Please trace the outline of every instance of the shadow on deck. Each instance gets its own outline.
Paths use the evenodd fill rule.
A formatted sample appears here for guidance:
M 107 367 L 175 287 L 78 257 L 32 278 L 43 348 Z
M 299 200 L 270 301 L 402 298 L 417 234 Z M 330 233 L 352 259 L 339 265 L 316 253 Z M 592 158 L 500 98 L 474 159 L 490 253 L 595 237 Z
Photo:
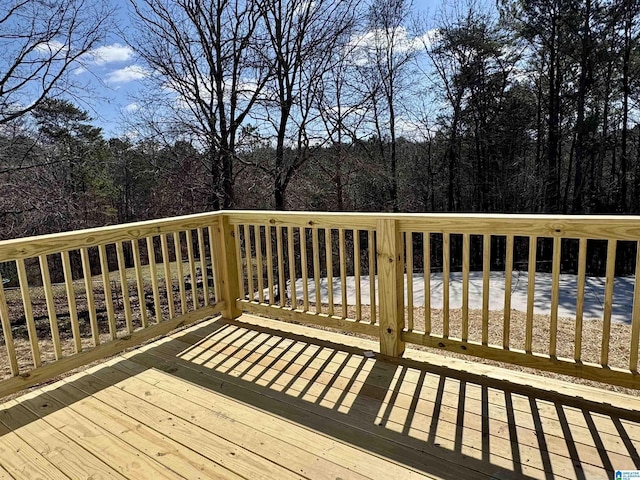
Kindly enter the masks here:
M 366 340 L 245 316 L 245 321 L 211 320 L 6 403 L 0 411 L 0 464 L 9 478 L 22 478 L 39 471 L 45 478 L 76 478 L 76 473 L 135 478 L 421 478 L 613 478 L 615 470 L 640 469 L 640 411 L 597 401 L 553 392 L 556 381 L 548 380 L 547 388 L 501 380 L 477 373 L 470 362 L 465 370 L 411 360 L 388 360 L 364 353 L 377 345 Z

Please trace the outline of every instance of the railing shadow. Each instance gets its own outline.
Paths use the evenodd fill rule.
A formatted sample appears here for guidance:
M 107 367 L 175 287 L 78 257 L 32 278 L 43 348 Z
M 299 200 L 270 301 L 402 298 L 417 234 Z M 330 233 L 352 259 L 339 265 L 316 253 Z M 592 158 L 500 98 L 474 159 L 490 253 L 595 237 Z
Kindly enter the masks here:
M 232 321 L 218 320 L 129 355 L 141 370 L 153 368 L 254 407 L 424 473 L 449 478 L 546 478 L 612 478 L 616 469 L 640 469 L 640 412 L 614 408 L 551 392 L 519 387 L 507 381 L 493 380 L 471 373 L 413 361 L 367 358 L 361 349 L 289 332 Z M 65 402 L 55 391 L 34 393 L 0 412 L 0 437 L 121 381 L 123 374 L 109 374 L 114 366 L 105 365 L 97 376 L 102 380 L 87 391 L 86 384 Z M 60 391 L 74 385 L 72 378 Z

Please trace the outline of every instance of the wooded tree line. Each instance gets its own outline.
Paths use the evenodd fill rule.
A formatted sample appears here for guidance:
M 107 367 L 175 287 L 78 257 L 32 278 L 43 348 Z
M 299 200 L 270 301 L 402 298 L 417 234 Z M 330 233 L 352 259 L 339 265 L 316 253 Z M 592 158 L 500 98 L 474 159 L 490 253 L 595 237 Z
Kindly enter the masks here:
M 500 0 L 497 4 L 458 0 L 426 15 L 406 0 L 199 0 L 144 0 L 132 2 L 131 15 L 135 33 L 126 39 L 150 72 L 136 114 L 129 119 L 129 135 L 108 139 L 72 97 L 52 89 L 21 112 L 0 84 L 0 237 L 6 238 L 225 208 L 435 212 L 640 213 L 640 129 L 638 122 L 640 67 L 639 31 L 640 3 L 634 0 Z

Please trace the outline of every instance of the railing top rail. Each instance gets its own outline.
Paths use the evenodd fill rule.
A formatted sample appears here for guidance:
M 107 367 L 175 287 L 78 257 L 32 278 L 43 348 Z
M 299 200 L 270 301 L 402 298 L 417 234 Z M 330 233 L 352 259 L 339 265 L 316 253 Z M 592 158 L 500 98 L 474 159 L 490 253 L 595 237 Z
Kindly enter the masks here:
M 159 234 L 201 227 L 217 222 L 221 212 L 207 212 L 204 213 L 130 223 L 43 235 L 6 240 L 0 241 L 0 262 L 28 258 L 86 247 L 137 239 Z
M 635 241 L 640 239 L 640 216 L 604 215 L 580 215 L 502 214 L 452 213 L 368 213 L 291 211 L 281 212 L 254 210 L 256 211 L 223 211 L 229 218 L 229 224 L 266 224 L 276 226 L 295 226 L 311 228 L 375 229 L 378 219 L 397 219 L 400 231 L 417 231 L 482 234 L 576 238 L 610 239 Z

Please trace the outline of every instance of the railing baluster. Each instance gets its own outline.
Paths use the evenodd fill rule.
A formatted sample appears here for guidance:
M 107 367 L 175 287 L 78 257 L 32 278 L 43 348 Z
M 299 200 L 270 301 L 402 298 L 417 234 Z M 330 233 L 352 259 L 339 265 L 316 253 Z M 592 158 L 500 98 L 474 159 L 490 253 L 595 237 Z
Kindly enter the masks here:
M 536 261 L 537 249 L 537 236 L 529 236 L 529 243 L 528 268 L 527 312 L 525 338 L 525 351 L 532 354 L 533 328 L 534 302 L 535 288 Z
M 308 272 L 307 263 L 308 259 L 307 255 L 306 238 L 306 227 L 299 227 L 300 248 L 301 252 L 301 269 L 302 277 L 303 299 L 303 311 L 306 312 L 309 310 L 308 277 Z
M 67 251 L 63 251 L 62 254 L 63 271 L 65 282 L 65 289 L 69 308 L 70 320 L 72 331 L 75 353 L 80 353 L 82 350 L 81 336 L 79 326 L 79 322 L 77 312 L 77 307 L 75 298 L 75 294 L 69 254 Z M 35 330 L 35 323 L 34 325 L 34 332 Z
M 293 227 L 289 226 L 287 229 L 287 241 L 288 253 L 289 271 L 291 294 L 291 306 L 293 310 L 297 309 L 296 286 L 296 278 L 295 269 L 296 265 L 294 251 L 294 244 Z
M 414 325 L 413 278 L 413 232 L 406 232 L 405 238 L 406 252 L 406 274 L 407 282 L 406 280 L 407 302 L 407 323 L 408 331 L 413 331 Z
M 368 230 L 369 264 L 369 272 L 370 294 L 370 324 L 376 324 L 376 285 L 375 287 L 376 279 L 376 259 L 375 238 L 374 240 L 375 230 Z
M 134 260 L 134 265 L 138 295 L 138 300 L 141 318 L 141 324 L 144 329 L 148 326 L 148 321 L 144 281 L 141 267 L 140 250 L 138 241 L 137 239 L 132 241 L 132 249 Z
M 356 229 L 353 230 L 354 248 L 354 265 L 355 297 L 356 319 L 359 323 L 362 319 L 361 308 L 361 261 L 360 238 L 360 231 Z
M 325 249 L 326 271 L 327 282 L 328 296 L 328 315 L 334 315 L 333 280 L 333 272 L 332 263 L 333 259 L 332 240 L 332 229 L 325 229 Z
M 491 265 L 491 235 L 487 234 L 484 234 L 483 239 L 483 294 L 482 303 L 482 344 L 486 346 L 488 345 L 489 320 L 489 297 Z
M 277 226 L 276 229 L 276 242 L 278 274 L 278 290 L 279 302 L 280 306 L 284 306 L 286 299 L 286 286 L 284 276 L 284 259 L 283 252 L 282 231 L 282 227 Z
M 93 284 L 90 265 L 89 254 L 87 248 L 80 248 L 81 257 L 83 274 L 83 278 L 85 289 L 85 293 L 87 300 L 87 308 L 89 316 L 93 347 L 100 345 L 99 330 L 97 320 L 95 301 L 93 291 Z
M 188 310 L 186 295 L 186 291 L 184 281 L 184 273 L 182 257 L 181 241 L 179 232 L 174 232 L 173 234 L 175 255 L 176 259 L 176 264 L 180 297 L 181 305 L 181 310 L 182 314 L 186 314 Z
M 601 354 L 601 364 L 604 366 L 608 365 L 609 359 L 609 345 L 611 325 L 611 319 L 613 296 L 616 254 L 617 240 L 609 240 L 607 250 L 606 276 L 605 283 L 604 311 Z
M 462 341 L 468 341 L 469 331 L 469 286 L 470 264 L 470 234 L 463 234 L 462 268 L 462 322 L 461 337 Z
M 246 294 L 244 284 L 244 272 L 242 256 L 241 241 L 240 229 L 239 225 L 234 225 L 234 235 L 235 241 L 234 243 L 236 251 L 237 264 L 236 266 L 238 274 L 238 282 L 239 290 L 241 298 L 245 298 Z
M 270 306 L 275 304 L 274 297 L 274 290 L 273 267 L 273 258 L 272 251 L 273 247 L 272 238 L 272 226 L 266 226 L 265 229 L 266 251 L 267 259 L 267 276 L 268 282 L 269 302 Z
M 316 313 L 321 313 L 321 302 L 320 279 L 319 253 L 318 236 L 318 228 L 312 228 L 312 252 L 314 276 L 315 290 L 315 300 L 316 304 L 315 307 Z
M 3 333 L 7 355 L 9 362 L 11 374 L 14 377 L 19 375 L 19 367 L 16 354 L 8 308 L 5 294 L 1 279 L 0 277 L 0 322 L 2 326 Z
M 195 258 L 193 244 L 193 237 L 192 230 L 188 229 L 186 232 L 187 250 L 188 256 L 189 268 L 191 280 L 191 284 L 192 302 L 194 310 L 198 309 L 200 308 L 198 295 L 197 282 L 197 276 Z
M 262 227 L 258 225 L 254 225 L 254 233 L 255 243 L 256 257 L 257 277 L 258 299 L 259 303 L 264 303 L 264 284 L 263 273 L 262 250 L 262 238 L 261 229 Z
M 46 303 L 52 337 L 52 341 L 54 349 L 55 359 L 58 360 L 62 357 L 62 352 L 58 327 L 56 311 L 55 301 L 50 278 L 48 263 L 46 255 L 40 255 L 39 259 L 42 277 Z
M 103 290 L 105 298 L 104 300 L 107 312 L 108 324 L 110 337 L 111 341 L 115 339 L 117 334 L 112 292 L 110 283 L 109 270 L 107 262 L 106 248 L 104 244 L 98 246 L 101 271 L 103 282 Z
M 35 367 L 39 367 L 41 363 L 40 351 L 38 341 L 37 331 L 34 318 L 27 275 L 23 259 L 18 259 L 16 262 L 21 294 L 29 338 L 33 362 Z
M 430 232 L 423 232 L 423 265 L 424 287 L 424 309 L 425 335 L 431 335 L 431 286 L 430 277 L 431 275 Z
M 552 282 L 550 322 L 550 340 L 549 355 L 556 358 L 557 350 L 558 313 L 559 299 L 559 284 L 560 272 L 561 250 L 561 237 L 554 237 L 553 246 L 552 269 Z
M 255 301 L 255 293 L 253 279 L 252 257 L 251 250 L 251 244 L 250 225 L 246 224 L 245 223 L 244 227 L 244 238 L 245 252 L 246 266 L 248 286 L 248 297 L 250 301 Z
M 581 360 L 582 344 L 583 320 L 585 289 L 587 242 L 587 238 L 580 238 L 579 243 L 578 268 L 577 291 L 575 329 L 574 352 L 574 358 L 577 362 Z
M 212 267 L 212 273 L 214 285 L 214 292 L 215 302 L 221 301 L 222 295 L 220 288 L 221 282 L 218 273 L 218 267 L 215 262 L 216 262 L 216 251 L 219 247 L 216 245 L 217 237 L 214 230 L 215 226 L 208 226 L 210 252 Z
M 162 322 L 162 309 L 159 292 L 157 268 L 155 254 L 155 249 L 153 241 L 153 237 L 147 237 L 146 241 L 147 245 L 148 259 L 149 269 L 151 280 L 156 323 Z M 195 280 L 193 278 L 191 282 L 195 284 Z
M 503 316 L 503 349 L 510 349 L 510 331 L 511 309 L 512 287 L 513 258 L 514 244 L 514 235 L 506 235 L 505 272 L 505 290 Z
M 443 338 L 449 338 L 450 302 L 450 233 L 443 233 L 443 313 Z
M 126 266 L 124 256 L 124 250 L 122 242 L 116 242 L 116 248 L 118 265 L 121 288 L 123 296 L 123 301 L 125 312 L 125 318 L 127 333 L 129 334 L 133 333 L 132 314 L 130 299 L 128 281 L 126 274 Z
M 203 298 L 204 300 L 203 305 L 206 306 L 210 304 L 208 278 L 208 267 L 206 259 L 206 252 L 204 238 L 204 228 L 198 228 L 197 230 L 198 240 L 199 256 L 202 274 L 202 278 Z
M 173 284 L 170 266 L 170 262 L 167 238 L 166 234 L 160 234 L 161 245 L 161 249 L 163 261 L 163 267 L 165 282 L 166 295 L 169 312 L 169 318 L 171 319 L 175 317 L 175 302 L 173 294 Z M 211 232 L 209 238 L 211 243 L 213 240 L 211 234 Z
M 632 315 L 630 355 L 629 368 L 632 372 L 638 372 L 638 354 L 640 338 L 640 255 L 640 240 L 636 244 L 636 256 L 634 284 L 633 307 Z
M 341 300 L 342 306 L 341 310 L 342 314 L 342 318 L 347 318 L 347 292 L 346 269 L 345 246 L 345 232 L 343 228 L 339 228 L 339 253 L 340 271 L 341 293 Z

